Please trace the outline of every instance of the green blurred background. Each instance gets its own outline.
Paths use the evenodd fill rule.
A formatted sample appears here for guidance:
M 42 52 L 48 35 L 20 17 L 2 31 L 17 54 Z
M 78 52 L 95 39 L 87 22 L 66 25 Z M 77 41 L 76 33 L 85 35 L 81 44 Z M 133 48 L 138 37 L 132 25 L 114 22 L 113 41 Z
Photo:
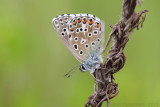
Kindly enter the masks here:
M 106 33 L 105 40 L 107 40 L 110 30 L 108 23 L 115 24 L 120 19 L 121 13 L 121 8 L 122 0 L 80 0 L 82 1 L 74 0 L 0 0 L 0 107 L 82 107 L 87 100 L 88 96 L 93 93 L 93 87 L 94 81 L 89 72 L 83 73 L 77 70 L 71 78 L 64 78 L 63 75 L 75 66 L 80 64 L 72 55 L 64 45 L 54 30 L 51 22 L 52 18 L 58 15 L 66 13 L 87 13 L 94 14 L 105 22 L 106 26 Z M 136 30 L 130 37 L 130 39 L 125 49 L 126 63 L 123 69 L 119 72 L 115 74 L 115 82 L 119 84 L 120 93 L 111 102 L 110 107 L 156 107 L 160 106 L 160 67 L 160 35 L 159 30 L 160 20 L 159 7 L 160 1 L 158 0 L 145 0 L 141 7 L 136 8 L 137 12 L 144 9 L 148 9 L 147 17 L 143 28 L 138 31 Z M 102 107 L 106 107 L 106 103 L 104 103 Z

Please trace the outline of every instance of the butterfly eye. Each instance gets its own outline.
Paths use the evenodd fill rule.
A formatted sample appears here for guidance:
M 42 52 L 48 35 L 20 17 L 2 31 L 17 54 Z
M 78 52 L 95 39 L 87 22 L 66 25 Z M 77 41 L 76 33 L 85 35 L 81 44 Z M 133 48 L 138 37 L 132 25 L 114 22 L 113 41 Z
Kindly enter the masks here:
M 83 73 L 84 72 L 87 70 L 84 64 L 83 63 L 80 67 L 80 69 Z

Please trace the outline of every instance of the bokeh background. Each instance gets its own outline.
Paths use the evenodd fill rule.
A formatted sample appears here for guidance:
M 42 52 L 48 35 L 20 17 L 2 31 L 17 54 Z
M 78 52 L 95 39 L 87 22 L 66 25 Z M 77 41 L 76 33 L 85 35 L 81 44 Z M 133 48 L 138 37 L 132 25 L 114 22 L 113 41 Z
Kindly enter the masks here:
M 52 18 L 58 15 L 66 13 L 87 13 L 94 14 L 105 22 L 106 26 L 106 32 L 105 41 L 106 41 L 111 30 L 108 23 L 115 24 L 120 19 L 121 13 L 121 8 L 122 0 L 45 0 L 0 0 L 0 107 L 82 107 L 87 100 L 88 96 L 93 93 L 93 87 L 94 81 L 89 72 L 83 73 L 77 70 L 71 78 L 64 78 L 63 75 L 75 66 L 80 64 L 72 55 L 64 45 L 54 30 L 51 22 Z M 138 12 L 145 9 L 148 9 L 147 17 L 143 28 L 138 31 L 137 30 L 130 36 L 130 40 L 125 48 L 126 64 L 122 70 L 115 74 L 115 82 L 119 84 L 120 93 L 111 102 L 110 107 L 160 107 L 160 40 L 160 16 L 159 12 L 160 8 L 160 0 L 145 0 L 141 7 L 137 7 L 136 10 Z M 106 103 L 104 103 L 102 107 L 106 107 Z

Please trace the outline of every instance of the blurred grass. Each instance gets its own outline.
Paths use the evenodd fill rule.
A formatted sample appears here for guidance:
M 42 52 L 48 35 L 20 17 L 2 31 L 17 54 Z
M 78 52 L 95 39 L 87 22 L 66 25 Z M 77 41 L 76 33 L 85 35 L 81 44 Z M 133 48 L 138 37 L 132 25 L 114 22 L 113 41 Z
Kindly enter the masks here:
M 58 37 L 52 26 L 51 19 L 59 14 L 68 13 L 88 13 L 93 14 L 105 21 L 106 27 L 106 41 L 111 30 L 109 27 L 108 23 L 115 24 L 120 19 L 121 13 L 121 8 L 122 0 L 83 0 L 79 1 L 75 0 L 50 0 L 46 1 L 38 0 L 1 0 L 0 3 L 0 107 L 82 107 L 87 100 L 88 96 L 93 92 L 93 79 L 89 72 L 83 73 L 77 70 L 71 78 L 67 79 L 63 77 L 64 74 L 79 63 L 70 53 Z M 136 7 L 136 12 L 144 9 L 148 9 L 147 18 L 144 23 L 144 27 L 138 31 L 135 31 L 130 37 L 130 39 L 125 49 L 125 53 L 127 60 L 123 69 L 115 75 L 116 81 L 119 85 L 120 94 L 111 101 L 111 107 L 139 107 L 143 105 L 147 107 L 157 107 L 156 104 L 160 105 L 159 101 L 160 101 L 159 93 L 160 87 L 159 83 L 160 67 L 159 65 L 160 61 L 160 44 L 159 27 L 160 23 L 159 6 L 160 1 L 157 0 L 153 1 L 145 0 L 141 7 Z

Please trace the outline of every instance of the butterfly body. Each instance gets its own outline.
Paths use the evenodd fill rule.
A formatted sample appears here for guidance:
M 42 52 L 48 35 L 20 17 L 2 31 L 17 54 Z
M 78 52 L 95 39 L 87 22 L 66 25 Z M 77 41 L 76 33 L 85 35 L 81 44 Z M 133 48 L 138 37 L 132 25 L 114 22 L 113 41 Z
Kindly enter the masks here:
M 58 16 L 52 20 L 53 25 L 57 33 L 63 42 L 73 55 L 76 59 L 82 63 L 80 68 L 82 72 L 83 71 L 90 70 L 92 74 L 96 68 L 98 68 L 103 61 L 101 54 L 103 49 L 104 31 L 105 28 L 104 25 L 103 21 L 102 21 L 98 18 L 90 14 L 64 14 Z

